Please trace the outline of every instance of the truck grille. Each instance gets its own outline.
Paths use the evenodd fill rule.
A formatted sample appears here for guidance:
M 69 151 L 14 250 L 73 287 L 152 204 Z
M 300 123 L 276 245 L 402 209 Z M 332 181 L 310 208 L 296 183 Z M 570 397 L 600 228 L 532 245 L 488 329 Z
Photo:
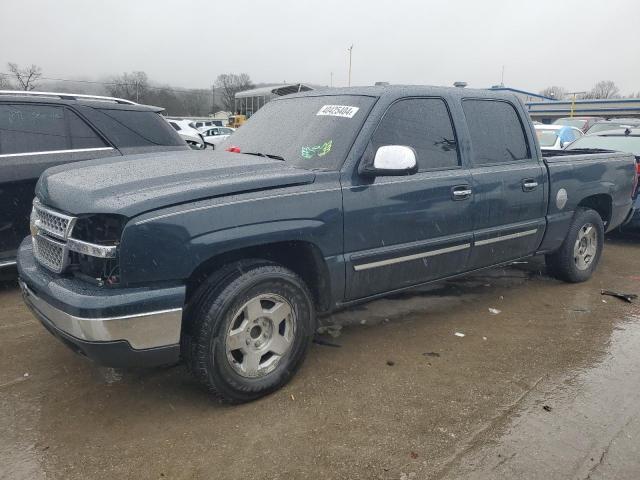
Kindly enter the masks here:
M 74 224 L 75 224 L 76 218 L 59 212 L 54 211 L 41 205 L 39 202 L 34 202 L 32 217 L 32 221 L 38 229 L 61 239 L 66 239 L 69 235 Z
M 66 266 L 69 253 L 65 247 L 65 244 L 48 237 L 37 235 L 32 237 L 35 257 L 40 264 L 57 273 L 61 273 Z
M 62 273 L 69 263 L 70 253 L 67 242 L 77 218 L 50 209 L 41 205 L 39 201 L 35 200 L 33 206 L 31 217 L 31 225 L 32 241 L 34 249 L 34 256 L 39 263 L 48 269 L 56 273 Z
M 40 227 L 45 230 L 62 238 L 64 238 L 69 226 L 70 220 L 61 216 L 57 216 L 45 210 L 36 208 L 37 219 L 40 223 Z

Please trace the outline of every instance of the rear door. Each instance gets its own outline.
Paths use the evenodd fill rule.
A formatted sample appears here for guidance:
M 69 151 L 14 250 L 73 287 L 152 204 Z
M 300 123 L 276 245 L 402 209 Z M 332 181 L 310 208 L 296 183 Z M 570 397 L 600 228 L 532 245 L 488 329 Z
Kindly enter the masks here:
M 469 264 L 469 269 L 480 268 L 525 256 L 536 250 L 544 233 L 546 172 L 543 165 L 538 161 L 533 138 L 527 131 L 524 120 L 514 104 L 503 100 L 466 98 L 462 102 L 471 142 L 471 171 L 474 199 L 472 219 L 474 232 L 474 245 Z
M 413 285 L 464 271 L 471 245 L 472 229 L 468 220 L 471 216 L 473 199 L 470 190 L 471 177 L 468 169 L 461 164 L 457 140 L 447 105 L 443 98 L 406 98 L 397 101 L 388 108 L 371 138 L 365 155 L 374 155 L 377 148 L 386 145 L 402 145 L 412 147 L 416 153 L 420 172 L 409 176 L 379 176 L 373 179 L 356 175 L 351 178 L 343 178 L 344 232 L 347 267 L 347 299 L 356 299 Z

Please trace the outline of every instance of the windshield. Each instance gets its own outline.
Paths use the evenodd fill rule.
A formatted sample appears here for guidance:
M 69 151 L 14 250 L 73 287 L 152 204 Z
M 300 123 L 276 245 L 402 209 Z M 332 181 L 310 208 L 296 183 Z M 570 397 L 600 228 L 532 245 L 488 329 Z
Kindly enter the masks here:
M 543 147 L 550 147 L 555 145 L 558 135 L 559 131 L 546 129 L 547 130 L 537 129 L 536 132 L 540 146 Z
M 592 126 L 587 133 L 591 134 L 592 133 L 616 129 L 620 128 L 631 127 L 635 126 L 630 123 L 618 122 L 608 122 L 604 123 L 597 123 Z
M 257 112 L 227 140 L 221 144 L 222 149 L 231 146 L 238 147 L 242 153 L 256 153 L 281 157 L 288 163 L 301 168 L 335 170 L 340 168 L 375 99 L 371 97 L 361 96 L 332 96 L 302 97 L 276 100 L 269 103 Z
M 568 147 L 567 150 L 571 150 L 587 148 L 611 150 L 634 154 L 636 156 L 640 156 L 640 136 L 608 136 L 588 135 L 577 140 Z
M 580 129 L 583 129 L 587 122 L 587 121 L 582 119 L 568 118 L 562 118 L 555 121 L 554 120 L 554 125 L 563 125 L 576 127 Z

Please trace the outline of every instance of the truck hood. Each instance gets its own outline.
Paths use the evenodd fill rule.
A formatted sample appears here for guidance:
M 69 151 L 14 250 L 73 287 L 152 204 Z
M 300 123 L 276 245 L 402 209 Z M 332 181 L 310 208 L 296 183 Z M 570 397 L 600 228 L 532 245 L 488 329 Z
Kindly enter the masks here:
M 313 172 L 288 166 L 285 162 L 254 156 L 223 152 L 191 151 L 175 151 L 106 158 L 57 166 L 46 170 L 42 175 L 36 187 L 36 194 L 42 203 L 56 209 L 73 214 L 107 213 L 124 215 L 129 218 L 151 210 L 196 200 L 250 191 L 271 189 L 294 185 L 314 183 L 315 176 Z

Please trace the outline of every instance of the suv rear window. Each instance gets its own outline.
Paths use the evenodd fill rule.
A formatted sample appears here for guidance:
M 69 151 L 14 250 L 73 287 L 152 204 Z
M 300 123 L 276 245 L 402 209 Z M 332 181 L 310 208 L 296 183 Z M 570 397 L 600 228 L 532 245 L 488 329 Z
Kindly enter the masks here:
M 100 127 L 105 129 L 110 140 L 114 141 L 118 147 L 133 147 L 158 145 L 173 146 L 184 145 L 183 140 L 176 134 L 174 130 L 159 114 L 149 111 L 121 110 L 112 109 L 98 109 L 105 116 L 100 119 Z
M 474 156 L 473 162 L 477 165 L 516 161 L 530 158 L 529 151 L 522 123 L 513 105 L 506 101 L 482 99 L 463 99 L 463 109 L 469 129 Z

